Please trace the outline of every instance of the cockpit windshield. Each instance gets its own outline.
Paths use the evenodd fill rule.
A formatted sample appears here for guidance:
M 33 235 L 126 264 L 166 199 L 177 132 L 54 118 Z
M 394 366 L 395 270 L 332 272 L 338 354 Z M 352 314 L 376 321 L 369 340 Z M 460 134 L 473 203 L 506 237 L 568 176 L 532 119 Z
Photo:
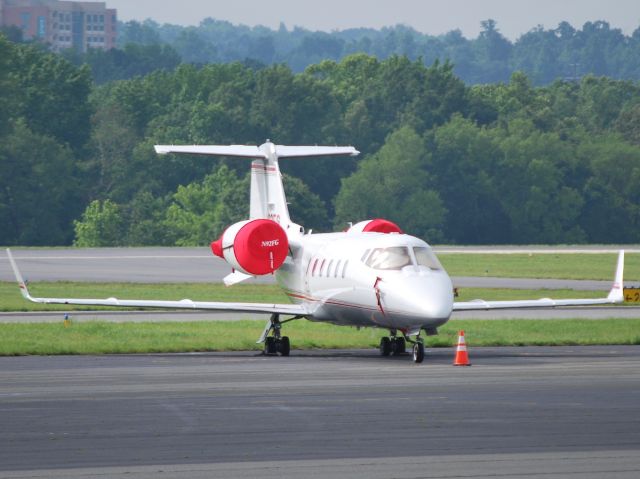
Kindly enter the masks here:
M 425 266 L 433 270 L 438 270 L 442 269 L 442 266 L 437 258 L 433 252 L 429 247 L 415 247 L 413 248 L 416 259 L 418 265 Z
M 383 270 L 399 270 L 408 265 L 413 264 L 407 247 L 388 247 L 386 248 L 377 248 L 372 251 L 365 263 L 368 266 L 374 269 Z

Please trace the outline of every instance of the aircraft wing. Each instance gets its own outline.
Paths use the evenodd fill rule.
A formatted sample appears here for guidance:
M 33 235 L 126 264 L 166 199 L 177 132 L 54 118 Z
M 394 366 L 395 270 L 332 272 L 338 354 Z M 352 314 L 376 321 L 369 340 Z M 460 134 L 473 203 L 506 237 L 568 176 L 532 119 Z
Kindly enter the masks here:
M 465 302 L 454 302 L 453 311 L 462 311 L 504 309 L 537 308 L 548 308 L 564 306 L 587 306 L 620 303 L 624 301 L 623 286 L 624 252 L 622 249 L 619 254 L 618 259 L 614 282 L 610 291 L 607 297 L 592 299 L 565 299 L 555 300 L 548 298 L 543 298 L 535 300 L 492 301 L 476 300 Z
M 360 152 L 353 147 L 346 147 L 338 146 L 334 147 L 326 146 L 296 146 L 276 145 L 276 154 L 279 158 L 283 158 L 316 156 L 358 156 Z
M 244 157 L 261 159 L 265 159 L 265 155 L 257 146 L 243 145 L 231 145 L 227 146 L 223 145 L 155 145 L 155 150 L 157 154 L 180 153 L 187 154 L 208 155 L 238 157 Z
M 101 299 L 77 298 L 40 298 L 31 296 L 12 255 L 11 251 L 7 249 L 8 256 L 22 295 L 26 299 L 32 302 L 44 304 L 59 304 L 125 307 L 204 310 L 237 312 L 292 315 L 297 316 L 304 316 L 310 313 L 302 305 L 290 304 L 248 303 L 220 302 L 211 302 L 193 301 L 189 299 L 184 299 L 176 301 L 154 300 L 136 300 L 112 298 Z

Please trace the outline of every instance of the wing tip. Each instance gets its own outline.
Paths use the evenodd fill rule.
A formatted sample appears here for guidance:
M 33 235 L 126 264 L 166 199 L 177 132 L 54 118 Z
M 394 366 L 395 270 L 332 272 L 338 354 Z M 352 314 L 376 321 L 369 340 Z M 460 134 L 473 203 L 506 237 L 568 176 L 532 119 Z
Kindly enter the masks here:
M 26 283 L 23 278 L 15 260 L 9 247 L 5 249 L 10 262 L 16 281 L 18 284 L 21 295 L 26 299 L 30 301 L 34 301 L 30 294 Z
M 607 295 L 607 299 L 615 303 L 620 303 L 624 302 L 624 264 L 625 252 L 623 248 L 619 251 L 615 275 L 613 284 L 608 296 Z

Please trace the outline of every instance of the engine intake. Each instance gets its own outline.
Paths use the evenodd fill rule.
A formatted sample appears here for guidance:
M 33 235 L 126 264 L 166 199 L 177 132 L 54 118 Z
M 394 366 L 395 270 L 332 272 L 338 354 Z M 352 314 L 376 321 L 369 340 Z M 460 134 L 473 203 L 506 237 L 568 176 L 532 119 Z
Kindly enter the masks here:
M 356 224 L 349 228 L 348 232 L 353 232 L 357 233 L 362 232 L 395 233 L 403 233 L 399 226 L 392 222 L 384 219 L 374 219 L 372 220 L 362 221 Z
M 263 275 L 272 273 L 280 267 L 286 258 L 289 247 L 287 236 L 283 228 L 276 222 L 266 219 L 256 219 L 239 222 L 228 227 L 219 239 L 211 243 L 211 249 L 215 255 L 224 259 L 236 269 L 246 274 L 253 275 Z

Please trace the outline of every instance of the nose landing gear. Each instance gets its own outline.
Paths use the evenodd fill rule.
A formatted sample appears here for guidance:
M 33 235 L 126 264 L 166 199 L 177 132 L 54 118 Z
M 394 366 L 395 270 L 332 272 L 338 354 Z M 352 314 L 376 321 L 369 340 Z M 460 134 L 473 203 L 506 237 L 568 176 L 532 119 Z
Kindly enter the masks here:
M 379 348 L 381 355 L 386 357 L 391 355 L 396 356 L 405 354 L 406 350 L 406 343 L 408 342 L 413 344 L 412 353 L 414 363 L 421 363 L 424 359 L 425 352 L 424 349 L 424 343 L 418 334 L 415 341 L 411 339 L 406 335 L 397 337 L 397 331 L 391 330 L 391 336 L 381 338 Z
M 423 362 L 424 358 L 425 351 L 424 350 L 424 345 L 423 341 L 419 338 L 416 339 L 418 340 L 414 342 L 413 349 L 413 361 L 418 364 Z

